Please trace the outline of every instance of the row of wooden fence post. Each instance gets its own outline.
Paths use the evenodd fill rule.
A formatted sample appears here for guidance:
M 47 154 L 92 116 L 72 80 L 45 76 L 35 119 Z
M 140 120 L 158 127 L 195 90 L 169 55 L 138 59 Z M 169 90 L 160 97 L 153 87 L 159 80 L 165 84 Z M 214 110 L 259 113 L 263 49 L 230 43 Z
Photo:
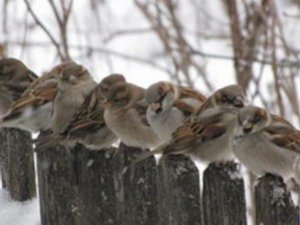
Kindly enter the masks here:
M 91 151 L 79 145 L 72 149 L 68 149 L 62 146 L 57 146 L 42 150 L 36 149 L 38 184 L 42 225 L 90 225 L 94 224 L 109 225 L 231 225 L 246 225 L 246 209 L 244 185 L 237 163 L 217 164 L 210 164 L 202 176 L 203 181 L 202 194 L 200 190 L 200 178 L 198 170 L 195 165 L 189 158 L 182 156 L 163 156 L 157 165 L 154 157 L 150 158 L 143 162 L 131 167 L 124 174 L 124 166 L 143 151 L 136 148 L 131 148 L 121 144 L 118 149 L 113 148 L 99 151 Z M 31 139 L 28 133 L 12 130 L 0 132 L 1 148 L 1 169 L 3 184 L 9 190 L 12 197 L 17 200 L 25 200 L 33 197 L 32 181 L 33 167 Z M 257 225 L 299 225 L 299 209 L 294 205 L 282 179 L 271 175 L 267 175 L 259 180 L 255 188 L 256 210 L 256 217 Z M 9 183 L 13 177 L 17 182 Z M 17 197 L 21 191 L 22 198 Z M 22 157 L 20 153 L 26 153 Z

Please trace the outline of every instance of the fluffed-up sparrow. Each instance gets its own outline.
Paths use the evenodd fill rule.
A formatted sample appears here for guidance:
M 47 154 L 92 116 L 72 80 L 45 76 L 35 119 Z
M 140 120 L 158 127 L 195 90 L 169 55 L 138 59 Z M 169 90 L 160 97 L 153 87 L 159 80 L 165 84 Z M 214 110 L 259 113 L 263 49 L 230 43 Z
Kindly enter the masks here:
M 33 132 L 37 132 L 46 130 L 50 129 L 52 122 L 52 104 L 56 94 L 57 90 L 57 82 L 58 74 L 50 71 L 37 79 L 26 89 L 19 99 L 14 102 L 7 113 L 1 118 L 0 123 L 0 127 L 14 127 Z
M 134 163 L 141 161 L 156 153 L 171 154 L 183 154 L 205 162 L 213 162 L 224 161 L 233 159 L 231 140 L 236 121 L 236 115 L 239 109 L 243 107 L 246 101 L 243 89 L 237 85 L 230 85 L 218 90 L 209 97 L 199 108 L 194 114 L 179 127 L 176 130 L 172 135 L 171 140 L 149 153 L 146 153 L 140 156 Z
M 287 180 L 294 179 L 300 186 L 300 163 L 299 159 L 300 155 L 300 131 L 295 128 L 281 117 L 275 115 L 264 109 L 253 106 L 249 106 L 242 109 L 238 114 L 237 120 L 238 122 L 233 139 L 234 153 L 238 160 L 248 168 L 253 173 L 257 175 L 263 175 L 266 173 L 271 173 L 281 176 Z
M 175 85 L 169 82 L 159 82 L 150 86 L 146 91 L 145 97 L 147 102 L 149 105 L 147 109 L 147 119 L 153 129 L 156 133 L 161 139 L 166 141 L 170 139 L 172 134 L 186 119 L 204 102 L 206 98 L 200 93 L 196 91 L 189 88 Z
M 142 88 L 126 82 L 124 75 L 113 74 L 103 79 L 100 83 L 100 90 L 105 102 L 104 118 L 107 125 L 121 140 L 125 144 L 132 147 L 149 148 L 157 146 L 161 141 L 150 126 L 146 119 L 147 104 L 145 100 L 145 90 Z
M 55 68 L 55 71 L 59 74 L 58 85 L 58 90 L 53 103 L 52 128 L 53 134 L 60 134 L 64 132 L 66 128 L 69 124 L 73 116 L 80 107 L 84 101 L 86 97 L 90 94 L 97 85 L 97 84 L 93 79 L 91 75 L 87 69 L 80 65 L 72 61 L 68 61 L 63 63 Z
M 4 58 L 0 60 L 0 115 L 4 115 L 10 108 L 13 102 L 21 96 L 22 94 L 37 77 L 34 72 L 33 72 L 26 67 L 22 61 L 12 58 Z
M 80 143 L 86 146 L 87 148 L 96 150 L 105 148 L 110 147 L 113 143 L 117 141 L 116 135 L 107 127 L 103 117 L 104 111 L 103 99 L 99 89 L 99 84 L 93 91 L 85 100 L 83 104 L 81 105 L 79 110 L 75 114 L 66 129 L 64 133 L 60 135 L 60 139 L 66 142 L 74 144 L 75 143 Z

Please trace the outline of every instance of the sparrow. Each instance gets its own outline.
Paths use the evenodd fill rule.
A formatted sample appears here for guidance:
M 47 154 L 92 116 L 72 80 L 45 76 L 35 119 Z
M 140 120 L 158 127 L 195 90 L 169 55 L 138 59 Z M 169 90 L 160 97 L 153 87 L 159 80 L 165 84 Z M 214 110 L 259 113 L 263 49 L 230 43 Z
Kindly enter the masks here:
M 32 83 L 17 100 L 13 102 L 9 110 L 0 120 L 0 127 L 13 127 L 33 132 L 45 131 L 51 128 L 52 118 L 52 104 L 54 100 L 57 90 L 58 74 L 53 70 L 49 72 L 38 78 L 34 81 Z
M 104 118 L 108 128 L 112 130 L 123 143 L 127 146 L 145 148 L 151 148 L 158 145 L 161 141 L 147 122 L 146 116 L 147 104 L 145 98 L 145 90 L 142 88 L 130 83 L 127 83 L 125 77 L 119 74 L 113 74 L 103 79 L 100 83 L 100 91 L 104 99 Z
M 275 174 L 281 176 L 287 180 L 291 179 L 296 181 L 299 186 L 300 182 L 300 166 L 299 162 L 300 150 L 300 132 L 288 122 L 281 117 L 275 115 L 264 109 L 254 106 L 248 106 L 242 109 L 241 109 L 237 116 L 238 123 L 235 129 L 233 141 L 233 151 L 238 160 L 248 168 L 253 173 L 259 176 L 268 173 Z
M 233 159 L 231 141 L 236 121 L 236 115 L 241 108 L 245 105 L 246 101 L 243 89 L 237 85 L 230 85 L 218 90 L 209 97 L 182 125 L 178 127 L 172 135 L 171 139 L 157 148 L 150 152 L 143 154 L 135 160 L 134 164 L 143 160 L 156 153 L 171 154 L 182 154 L 207 163 L 224 161 Z
M 72 146 L 77 143 L 81 143 L 89 149 L 93 150 L 96 149 L 101 149 L 109 147 L 115 142 L 117 141 L 117 137 L 107 126 L 104 120 L 103 113 L 104 115 L 104 108 L 102 95 L 100 93 L 100 89 L 99 84 L 85 100 L 73 117 L 70 122 L 65 131 L 60 135 L 60 139 L 64 142 L 71 143 Z
M 4 58 L 0 60 L 0 115 L 4 115 L 10 108 L 13 102 L 21 96 L 22 94 L 37 77 L 37 75 L 26 67 L 22 61 L 12 58 Z
M 97 84 L 93 79 L 91 75 L 87 69 L 80 65 L 72 61 L 68 61 L 61 64 L 56 67 L 55 71 L 59 74 L 57 88 L 57 92 L 53 102 L 52 124 L 51 128 L 54 134 L 60 134 L 64 132 L 69 124 L 73 116 L 83 103 L 86 97 L 93 91 Z
M 160 138 L 167 141 L 171 138 L 171 134 L 203 103 L 206 98 L 200 93 L 189 88 L 175 85 L 169 82 L 159 82 L 152 85 L 146 90 L 145 97 L 148 105 L 147 112 L 147 119 L 152 128 Z

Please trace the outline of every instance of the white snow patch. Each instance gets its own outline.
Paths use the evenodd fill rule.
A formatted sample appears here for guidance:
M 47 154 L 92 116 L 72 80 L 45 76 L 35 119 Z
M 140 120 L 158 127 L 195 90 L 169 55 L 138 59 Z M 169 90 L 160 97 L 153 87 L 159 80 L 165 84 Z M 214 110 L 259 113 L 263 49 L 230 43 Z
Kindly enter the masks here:
M 23 202 L 19 202 L 12 200 L 6 190 L 2 189 L 0 189 L 0 216 L 1 220 L 0 224 L 3 225 L 40 225 L 40 217 L 39 212 L 38 199 L 36 198 Z
M 93 165 L 94 161 L 94 159 L 93 161 L 92 159 L 88 161 L 86 166 L 89 167 Z

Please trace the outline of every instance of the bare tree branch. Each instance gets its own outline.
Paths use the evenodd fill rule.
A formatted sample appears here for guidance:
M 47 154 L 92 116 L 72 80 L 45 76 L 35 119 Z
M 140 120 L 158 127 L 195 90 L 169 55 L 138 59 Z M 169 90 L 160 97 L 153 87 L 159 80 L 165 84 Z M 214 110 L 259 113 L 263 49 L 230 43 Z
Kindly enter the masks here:
M 39 20 L 37 16 L 34 12 L 28 1 L 29 0 L 24 0 L 25 3 L 29 12 L 38 26 L 44 31 L 52 43 L 54 45 L 61 60 L 64 60 L 65 58 L 61 52 L 59 43 L 56 41 L 54 37 L 41 21 Z

